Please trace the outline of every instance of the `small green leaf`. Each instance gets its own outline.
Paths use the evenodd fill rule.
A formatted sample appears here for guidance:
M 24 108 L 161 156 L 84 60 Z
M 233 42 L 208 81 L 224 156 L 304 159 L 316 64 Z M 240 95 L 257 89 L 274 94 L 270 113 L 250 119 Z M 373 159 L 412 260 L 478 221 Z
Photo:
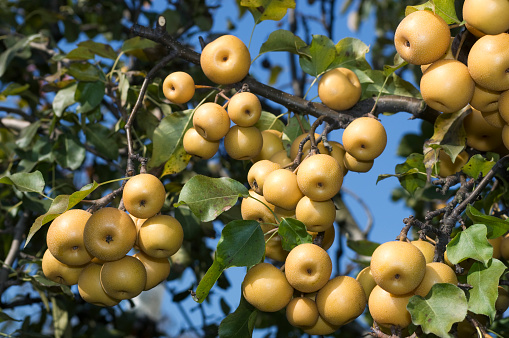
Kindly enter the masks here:
M 429 1 L 423 4 L 416 6 L 406 6 L 405 16 L 415 11 L 428 9 L 434 12 L 439 15 L 449 24 L 456 23 L 460 23 L 456 13 L 455 7 L 454 0 L 436 0 L 432 1 Z
M 103 125 L 104 124 L 97 123 L 93 124 L 89 124 L 84 127 L 84 130 L 86 137 L 87 142 L 94 146 L 95 149 L 108 158 L 114 160 L 118 158 L 119 151 L 115 136 L 110 129 Z
M 17 173 L 7 176 L 0 177 L 0 184 L 8 184 L 13 186 L 20 191 L 25 192 L 33 192 L 41 194 L 45 186 L 45 182 L 41 172 L 40 171 L 36 171 L 32 173 Z
M 289 52 L 295 54 L 299 54 L 299 50 L 306 46 L 306 43 L 299 37 L 295 35 L 290 31 L 282 29 L 280 29 L 271 33 L 268 38 L 262 45 L 260 48 L 259 54 L 270 52 L 276 52 L 280 51 Z
M 23 50 L 32 42 L 43 38 L 43 34 L 35 34 L 30 36 L 21 38 L 12 45 L 1 54 L 0 55 L 0 77 L 2 77 L 8 68 L 11 61 Z
M 10 83 L 10 84 L 6 86 L 4 90 L 0 93 L 0 97 L 2 96 L 6 96 L 17 95 L 24 92 L 25 91 L 30 88 L 30 85 L 28 84 L 21 85 L 17 83 Z
M 72 208 L 80 202 L 87 196 L 97 188 L 100 184 L 94 182 L 82 187 L 80 190 L 70 195 L 60 195 L 55 198 L 52 202 L 47 212 L 44 214 L 36 218 L 29 231 L 27 238 L 25 242 L 25 247 L 37 231 L 39 231 L 42 226 L 51 221 L 64 212 Z
M 451 263 L 456 264 L 468 258 L 471 258 L 481 262 L 486 265 L 493 256 L 493 248 L 487 239 L 487 227 L 483 224 L 474 224 L 465 230 L 460 232 L 451 240 L 447 246 L 447 252 L 448 258 Z
M 53 327 L 53 331 L 55 338 L 69 337 L 71 333 L 69 323 L 69 314 L 64 303 L 60 300 L 55 297 L 51 297 L 52 307 Z
M 208 270 L 200 282 L 193 297 L 196 302 L 203 302 L 218 279 L 224 270 L 230 267 L 237 266 L 250 266 L 259 263 L 263 257 L 265 246 L 264 235 L 257 221 L 236 220 L 229 223 L 224 227 L 217 248 L 213 264 Z
M 18 322 L 22 320 L 16 319 L 15 319 L 11 317 L 7 314 L 1 310 L 0 311 L 0 323 L 7 321 L 16 321 Z
M 454 162 L 458 154 L 465 148 L 466 134 L 463 125 L 463 119 L 466 113 L 465 111 L 460 111 L 450 114 L 440 114 L 434 124 L 434 135 L 425 143 L 424 150 L 424 160 L 425 166 L 430 172 L 437 161 L 437 147 L 443 149 L 451 159 Z
M 495 303 L 498 296 L 498 288 L 499 280 L 506 268 L 502 262 L 496 259 L 492 259 L 489 264 L 485 266 L 479 262 L 475 262 L 469 269 L 467 277 L 467 283 L 474 287 L 468 291 L 469 295 L 468 300 L 468 310 L 478 314 L 483 314 L 489 316 L 493 322 L 496 314 Z
M 69 74 L 79 81 L 88 81 L 86 82 L 94 81 L 98 81 L 100 78 L 101 72 L 96 66 L 89 63 L 72 63 L 68 70 L 68 74 Z
M 489 160 L 484 157 L 480 154 L 477 154 L 469 158 L 471 159 L 462 167 L 462 171 L 469 176 L 473 178 L 478 178 L 482 174 L 483 178 L 487 174 L 496 163 L 493 159 Z
M 32 123 L 23 129 L 22 130 L 16 141 L 16 145 L 20 148 L 27 148 L 31 143 L 37 133 L 37 131 L 41 125 L 42 124 L 41 119 L 37 121 Z
M 278 232 L 281 238 L 281 243 L 284 250 L 288 251 L 292 250 L 296 246 L 305 243 L 312 243 L 312 237 L 307 231 L 305 224 L 298 220 L 291 218 L 283 218 L 279 225 Z
M 83 61 L 87 60 L 94 59 L 95 55 L 88 48 L 82 47 L 78 47 L 74 49 L 67 53 L 66 58 L 67 58 L 71 60 Z
M 218 243 L 215 258 L 221 265 L 227 268 L 235 266 L 251 266 L 260 262 L 265 251 L 265 242 L 263 232 L 257 221 L 251 220 L 236 220 L 227 224 L 223 229 L 221 237 Z
M 78 45 L 79 47 L 86 48 L 91 52 L 99 56 L 107 58 L 114 60 L 118 57 L 116 53 L 110 45 L 93 41 L 92 40 L 88 40 L 86 41 L 80 42 Z
M 257 315 L 257 311 L 252 305 L 247 302 L 243 296 L 242 296 L 238 307 L 235 311 L 224 318 L 219 325 L 219 329 L 218 333 L 220 338 L 248 338 L 252 337 L 255 322 Z
M 104 97 L 105 93 L 105 84 L 99 80 L 94 82 L 79 82 L 77 86 L 75 94 L 75 98 L 76 102 L 80 103 L 79 112 L 84 113 L 88 112 L 92 110 L 100 104 Z
M 241 0 L 240 5 L 248 8 L 252 14 L 255 20 L 256 25 L 261 21 L 268 20 L 280 21 L 286 14 L 288 8 L 295 8 L 296 5 L 295 0 Z
M 64 168 L 68 168 L 72 170 L 76 170 L 80 167 L 84 160 L 86 155 L 86 151 L 77 138 L 71 134 L 67 133 L 65 134 L 60 134 L 53 146 L 52 151 L 58 164 Z
M 239 197 L 246 197 L 249 195 L 248 190 L 244 185 L 237 181 L 227 177 L 213 178 L 201 175 L 196 175 L 187 182 L 181 190 L 178 202 L 175 207 L 183 204 L 187 204 L 193 213 L 203 222 L 212 221 L 221 213 L 229 209 L 236 204 Z
M 302 49 L 302 51 L 305 55 L 301 55 L 299 59 L 300 65 L 303 71 L 312 76 L 316 77 L 325 72 L 335 59 L 336 55 L 336 48 L 334 44 L 327 36 L 321 35 L 314 35 L 310 45 Z
M 302 117 L 293 115 L 288 119 L 288 123 L 284 129 L 282 139 L 284 144 L 289 152 L 291 145 L 296 138 L 303 133 L 302 129 L 306 130 L 310 130 L 310 125 L 307 119 L 303 119 Z
M 357 70 L 361 72 L 365 70 L 371 69 L 371 67 L 366 60 L 366 55 L 369 51 L 369 47 L 362 41 L 358 39 L 348 37 L 340 40 L 335 46 L 336 51 L 336 55 L 332 63 L 330 64 L 329 69 L 337 68 L 342 67 L 348 68 L 353 70 Z
M 347 239 L 347 246 L 355 252 L 363 256 L 372 256 L 372 255 L 375 250 L 380 244 L 378 243 L 367 240 L 355 240 Z
M 139 37 L 135 37 L 130 39 L 124 41 L 124 42 L 121 49 L 124 53 L 134 52 L 138 50 L 139 50 L 156 47 L 157 43 L 152 41 L 151 40 Z
M 505 234 L 509 229 L 509 221 L 498 218 L 494 216 L 486 215 L 482 213 L 474 207 L 472 205 L 468 205 L 466 209 L 466 215 L 475 223 L 483 224 L 488 228 L 487 238 L 491 239 L 499 237 Z
M 148 163 L 148 167 L 151 168 L 156 167 L 166 162 L 173 161 L 168 166 L 168 171 L 165 167 L 165 172 L 180 172 L 176 170 L 183 170 L 189 161 L 190 157 L 183 149 L 183 138 L 187 130 L 192 126 L 193 110 L 175 112 L 164 118 L 161 121 L 154 131 L 152 138 L 153 138 L 153 150 L 151 158 Z
M 57 117 L 61 117 L 65 109 L 69 106 L 75 103 L 75 93 L 77 88 L 77 84 L 73 84 L 58 91 L 55 96 L 52 105 L 53 105 L 53 109 Z
M 254 126 L 258 128 L 260 131 L 267 130 L 274 130 L 283 131 L 285 127 L 285 124 L 275 115 L 271 113 L 264 111 L 263 110 L 259 120 L 258 121 Z
M 440 337 L 453 337 L 449 333 L 454 323 L 462 321 L 466 317 L 468 305 L 467 304 L 467 299 L 464 292 L 455 285 L 447 283 L 437 283 L 431 289 L 428 295 L 424 298 L 418 295 L 411 297 L 408 303 L 407 308 L 411 315 L 413 324 L 421 326 L 423 331 L 428 334 L 432 333 Z

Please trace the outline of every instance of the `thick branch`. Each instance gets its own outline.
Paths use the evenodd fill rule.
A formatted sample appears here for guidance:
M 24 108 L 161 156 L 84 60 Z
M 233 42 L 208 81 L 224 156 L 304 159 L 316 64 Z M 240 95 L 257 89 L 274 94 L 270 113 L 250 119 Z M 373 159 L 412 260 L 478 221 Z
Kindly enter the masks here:
M 390 95 L 380 97 L 377 102 L 374 98 L 369 98 L 359 102 L 351 109 L 339 112 L 329 108 L 320 103 L 308 101 L 302 98 L 279 90 L 259 82 L 248 75 L 241 83 L 237 83 L 233 85 L 238 91 L 246 83 L 249 87 L 250 91 L 281 105 L 292 111 L 311 115 L 316 117 L 325 116 L 335 119 L 343 125 L 347 124 L 356 118 L 370 112 L 376 115 L 386 112 L 407 112 L 413 115 L 413 118 L 418 118 L 433 123 L 440 113 L 429 108 L 422 100 L 408 97 Z M 139 25 L 134 25 L 131 30 L 136 35 L 162 44 L 170 50 L 175 52 L 177 57 L 195 64 L 200 64 L 200 54 L 183 45 L 160 28 L 165 22 L 164 18 L 160 17 L 157 28 L 153 29 Z

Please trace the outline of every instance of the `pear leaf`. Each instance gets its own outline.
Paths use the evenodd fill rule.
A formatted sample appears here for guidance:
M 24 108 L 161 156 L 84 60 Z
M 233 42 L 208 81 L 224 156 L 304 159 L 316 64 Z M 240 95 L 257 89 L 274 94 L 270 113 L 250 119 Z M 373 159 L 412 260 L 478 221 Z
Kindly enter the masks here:
M 313 37 L 310 45 L 302 49 L 302 52 L 306 55 L 301 55 L 299 59 L 300 65 L 303 71 L 312 76 L 316 77 L 326 71 L 334 60 L 336 56 L 336 48 L 334 44 L 327 36 L 321 35 L 313 35 Z
M 245 338 L 251 337 L 254 329 L 255 320 L 257 316 L 258 311 L 241 295 L 241 299 L 239 305 L 235 311 L 224 318 L 221 322 L 219 326 L 219 337 L 224 338 Z
M 211 221 L 217 218 L 220 214 L 229 209 L 237 203 L 238 198 L 250 196 L 248 190 L 244 185 L 237 181 L 227 177 L 213 178 L 202 175 L 196 175 L 187 182 L 181 190 L 178 202 L 175 207 L 185 204 L 187 204 L 195 216 L 196 216 L 203 222 Z
M 440 16 L 449 24 L 460 23 L 460 21 L 457 16 L 455 7 L 454 0 L 436 0 L 432 1 L 428 1 L 423 4 L 415 6 L 406 6 L 405 16 L 413 12 L 420 10 L 429 10 L 433 11 Z
M 270 52 L 275 52 L 280 51 L 289 52 L 295 54 L 299 54 L 300 49 L 301 49 L 307 45 L 301 38 L 295 35 L 291 31 L 280 29 L 271 33 L 266 41 L 262 45 L 259 50 L 259 54 Z
M 484 177 L 491 169 L 496 163 L 493 159 L 489 160 L 479 154 L 477 154 L 469 158 L 471 159 L 462 167 L 462 171 L 469 176 L 476 179 L 481 175 Z
M 263 232 L 257 221 L 249 220 L 236 220 L 227 224 L 223 229 L 217 248 L 213 263 L 201 280 L 193 296 L 194 300 L 200 303 L 204 301 L 213 286 L 219 278 L 225 269 L 235 266 L 251 266 L 257 264 L 262 260 L 265 250 L 265 244 Z
M 407 308 L 415 325 L 420 325 L 426 334 L 434 334 L 440 337 L 453 337 L 449 333 L 454 323 L 462 321 L 466 316 L 468 307 L 465 293 L 455 285 L 447 283 L 438 283 L 433 286 L 428 294 L 425 298 L 417 295 L 410 298 L 408 303 Z
M 474 224 L 465 230 L 460 232 L 451 240 L 447 246 L 447 255 L 450 262 L 454 264 L 457 264 L 469 258 L 479 261 L 486 265 L 493 256 L 493 248 L 487 239 L 487 227 L 483 224 Z
M 470 205 L 466 209 L 466 215 L 475 223 L 484 224 L 488 230 L 487 234 L 487 238 L 491 239 L 499 237 L 505 234 L 509 229 L 509 220 L 503 220 L 494 216 L 486 215 L 477 210 L 474 206 Z
M 299 244 L 308 243 L 312 243 L 312 236 L 308 233 L 305 225 L 301 221 L 291 218 L 283 218 L 279 226 L 278 233 L 281 237 L 281 243 L 284 250 L 289 251 Z
M 260 21 L 268 20 L 280 21 L 286 14 L 289 8 L 295 8 L 296 4 L 295 0 L 241 0 L 240 5 L 248 8 L 252 14 L 257 25 Z
M 469 311 L 479 314 L 483 314 L 489 316 L 493 322 L 496 314 L 495 303 L 498 297 L 498 288 L 499 280 L 506 268 L 502 262 L 496 259 L 491 259 L 489 264 L 485 266 L 479 262 L 475 262 L 469 269 L 466 282 L 474 288 L 469 290 L 468 305 Z
M 183 138 L 186 131 L 192 126 L 193 110 L 175 112 L 163 118 L 154 131 L 153 136 L 153 149 L 152 156 L 148 164 L 148 168 L 153 168 L 167 162 L 164 175 L 178 172 L 184 169 L 189 161 L 191 156 L 187 155 L 183 149 Z

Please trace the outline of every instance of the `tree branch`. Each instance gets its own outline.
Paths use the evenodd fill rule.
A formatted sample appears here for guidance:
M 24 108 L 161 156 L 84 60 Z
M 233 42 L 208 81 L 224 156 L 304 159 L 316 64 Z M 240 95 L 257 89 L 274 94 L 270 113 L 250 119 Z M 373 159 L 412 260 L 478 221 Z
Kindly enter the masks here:
M 364 115 L 369 112 L 376 116 L 384 112 L 407 112 L 411 114 L 413 118 L 418 118 L 433 123 L 440 113 L 428 107 L 423 100 L 403 96 L 389 95 L 380 97 L 377 102 L 375 98 L 369 98 L 359 102 L 353 108 L 343 111 L 335 111 L 320 103 L 309 101 L 295 95 L 290 94 L 261 83 L 248 75 L 242 82 L 231 85 L 240 91 L 243 84 L 247 84 L 251 92 L 264 97 L 274 102 L 282 105 L 294 112 L 311 115 L 315 117 L 326 116 L 336 120 L 342 125 L 346 125 L 354 119 Z M 191 63 L 200 65 L 200 54 L 183 45 L 160 28 L 166 24 L 165 18 L 161 16 L 155 29 L 135 24 L 131 29 L 132 33 L 138 36 L 160 43 L 176 54 L 175 56 Z

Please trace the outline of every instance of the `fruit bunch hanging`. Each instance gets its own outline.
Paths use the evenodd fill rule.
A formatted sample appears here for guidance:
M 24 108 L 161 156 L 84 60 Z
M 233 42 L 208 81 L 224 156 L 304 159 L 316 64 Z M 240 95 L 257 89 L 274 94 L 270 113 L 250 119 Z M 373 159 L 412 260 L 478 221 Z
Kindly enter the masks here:
M 170 259 L 181 247 L 183 239 L 183 230 L 181 224 L 172 216 L 159 214 L 167 195 L 164 186 L 157 177 L 146 173 L 132 176 L 124 186 L 122 198 L 126 211 L 111 207 L 104 207 L 92 213 L 81 209 L 70 209 L 54 219 L 48 230 L 46 239 L 48 248 L 42 258 L 42 270 L 45 276 L 54 282 L 70 286 L 77 284 L 80 296 L 87 302 L 101 306 L 112 306 L 118 304 L 121 300 L 134 298 L 142 292 L 153 288 L 169 276 L 171 266 Z

